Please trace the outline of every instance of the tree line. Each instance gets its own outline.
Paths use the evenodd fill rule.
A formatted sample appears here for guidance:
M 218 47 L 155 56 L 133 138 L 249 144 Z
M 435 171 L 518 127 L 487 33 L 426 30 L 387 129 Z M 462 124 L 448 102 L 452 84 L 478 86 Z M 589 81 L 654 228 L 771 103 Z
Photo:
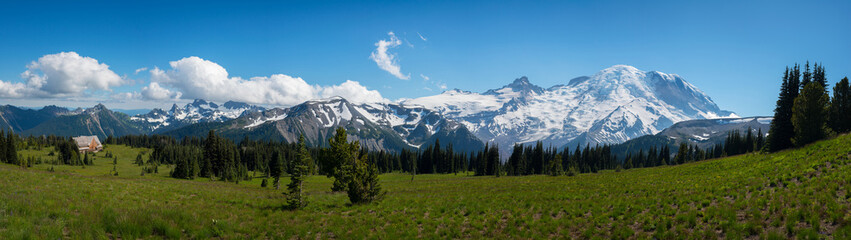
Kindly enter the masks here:
M 827 89 L 828 85 L 823 65 L 816 63 L 811 71 L 809 61 L 805 65 L 802 73 L 800 65 L 796 63 L 791 67 L 786 67 L 782 79 L 781 87 L 774 113 L 774 118 L 771 124 L 765 151 L 774 152 L 793 147 L 799 147 L 831 136 L 837 133 L 842 133 L 851 131 L 851 90 L 847 77 L 837 82 L 833 88 L 833 98 L 829 96 Z

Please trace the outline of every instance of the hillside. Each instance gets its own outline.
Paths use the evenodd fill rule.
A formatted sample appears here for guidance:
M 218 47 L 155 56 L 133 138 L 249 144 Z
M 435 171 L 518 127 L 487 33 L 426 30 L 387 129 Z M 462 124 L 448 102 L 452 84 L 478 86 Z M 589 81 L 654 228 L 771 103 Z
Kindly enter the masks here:
M 67 109 L 55 106 L 46 106 L 39 110 L 25 109 L 9 105 L 0 106 L 0 130 L 9 131 L 20 132 L 34 127 L 48 120 L 59 116 L 68 114 L 70 111 Z
M 47 172 L 48 165 L 37 165 L 27 170 L 0 164 L 0 235 L 12 238 L 92 238 L 103 235 L 124 238 L 358 238 L 617 238 L 672 238 L 679 237 L 740 239 L 745 238 L 820 238 L 851 239 L 851 159 L 851 136 L 845 135 L 797 149 L 771 154 L 751 154 L 674 166 L 601 172 L 570 177 L 529 176 L 523 177 L 470 177 L 462 175 L 418 175 L 411 181 L 411 175 L 387 174 L 380 177 L 388 195 L 380 203 L 365 205 L 348 205 L 345 193 L 329 193 L 331 181 L 323 176 L 311 176 L 306 184 L 310 206 L 298 211 L 280 210 L 285 201 L 281 191 L 259 187 L 259 179 L 232 184 L 204 180 L 178 180 L 164 177 L 164 167 L 158 175 L 139 176 L 131 162 L 138 151 L 113 145 L 106 148 L 119 156 L 120 177 L 106 175 L 112 163 L 95 159 L 95 165 L 84 168 L 63 166 L 55 172 Z M 23 152 L 27 157 L 47 153 L 29 150 Z

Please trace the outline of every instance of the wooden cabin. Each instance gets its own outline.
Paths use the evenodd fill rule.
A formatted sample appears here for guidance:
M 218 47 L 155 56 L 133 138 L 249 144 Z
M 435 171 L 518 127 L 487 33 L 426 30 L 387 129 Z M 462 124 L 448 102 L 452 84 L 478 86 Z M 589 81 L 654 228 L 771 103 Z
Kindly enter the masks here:
M 103 145 L 102 145 L 97 136 L 78 136 L 80 137 L 75 137 L 73 138 L 77 144 L 78 148 L 81 153 L 92 152 L 97 152 L 103 149 Z

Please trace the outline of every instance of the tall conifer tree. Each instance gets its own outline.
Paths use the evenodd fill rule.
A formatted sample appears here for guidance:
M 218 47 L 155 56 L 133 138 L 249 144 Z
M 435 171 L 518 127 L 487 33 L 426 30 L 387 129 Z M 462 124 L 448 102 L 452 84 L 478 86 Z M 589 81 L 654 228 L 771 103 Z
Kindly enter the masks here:
M 308 171 L 308 164 L 311 160 L 310 155 L 307 149 L 303 135 L 300 135 L 298 143 L 298 156 L 295 160 L 291 172 L 291 181 L 288 185 L 289 194 L 287 195 L 289 207 L 296 209 L 301 208 L 307 205 L 307 201 L 305 198 L 303 191 L 303 185 L 305 178 L 309 172 Z
M 851 131 L 851 86 L 849 86 L 849 79 L 846 77 L 836 83 L 833 89 L 833 96 L 831 103 L 829 125 L 834 131 L 842 133 Z
M 792 116 L 792 108 L 794 101 L 798 94 L 800 67 L 796 64 L 793 68 L 786 68 L 782 82 L 779 97 L 776 103 L 775 113 L 769 130 L 768 141 L 768 151 L 773 152 L 788 148 L 792 146 L 791 138 L 794 136 L 794 127 L 791 120 Z
M 824 138 L 829 135 L 830 131 L 826 125 L 827 115 L 829 108 L 829 97 L 819 83 L 811 82 L 805 86 L 800 95 L 795 99 L 793 109 L 793 115 L 792 120 L 795 134 L 792 141 L 796 146 L 802 146 Z

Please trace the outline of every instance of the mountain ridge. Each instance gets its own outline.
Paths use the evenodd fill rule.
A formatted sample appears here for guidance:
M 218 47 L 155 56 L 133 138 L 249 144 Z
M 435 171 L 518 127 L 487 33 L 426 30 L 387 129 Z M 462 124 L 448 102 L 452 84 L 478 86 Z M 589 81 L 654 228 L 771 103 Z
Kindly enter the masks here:
M 400 104 L 424 106 L 435 110 L 465 125 L 484 141 L 506 146 L 542 141 L 546 144 L 562 147 L 589 144 L 616 144 L 640 136 L 654 134 L 677 122 L 693 119 L 736 117 L 734 113 L 720 109 L 707 95 L 678 75 L 652 71 L 642 71 L 629 65 L 615 65 L 588 76 L 578 77 L 546 89 L 533 84 L 524 76 L 501 88 L 488 90 L 482 93 L 452 90 L 436 95 L 404 100 Z

